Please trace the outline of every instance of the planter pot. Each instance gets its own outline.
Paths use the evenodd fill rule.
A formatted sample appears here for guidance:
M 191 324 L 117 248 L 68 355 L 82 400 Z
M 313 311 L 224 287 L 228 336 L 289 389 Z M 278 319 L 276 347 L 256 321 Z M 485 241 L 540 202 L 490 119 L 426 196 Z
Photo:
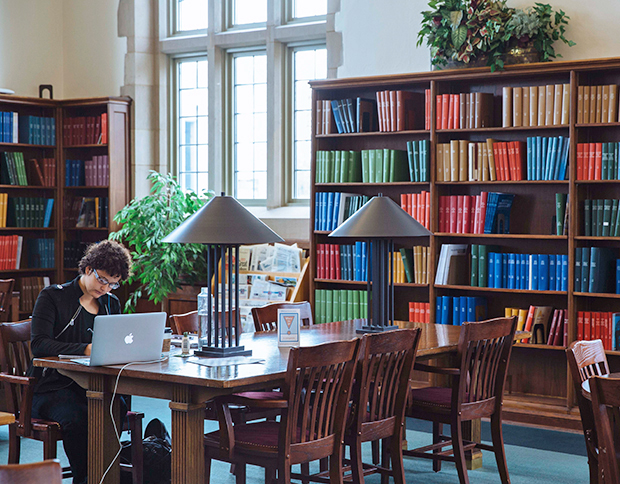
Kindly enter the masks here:
M 530 44 L 521 45 L 517 44 L 512 47 L 506 52 L 501 57 L 505 65 L 524 64 L 540 62 L 540 56 L 537 50 Z M 442 66 L 432 66 L 432 70 L 438 70 L 455 69 L 479 67 L 486 67 L 488 60 L 488 56 L 485 55 L 477 58 L 468 63 L 460 62 L 461 61 L 448 60 L 446 64 Z

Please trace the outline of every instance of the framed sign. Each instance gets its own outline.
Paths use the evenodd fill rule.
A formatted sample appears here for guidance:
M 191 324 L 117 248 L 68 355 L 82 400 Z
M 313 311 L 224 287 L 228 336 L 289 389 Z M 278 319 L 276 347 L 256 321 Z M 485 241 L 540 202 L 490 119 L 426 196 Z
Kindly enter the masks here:
M 278 342 L 278 346 L 300 346 L 300 332 L 301 322 L 299 309 L 279 309 L 277 317 Z

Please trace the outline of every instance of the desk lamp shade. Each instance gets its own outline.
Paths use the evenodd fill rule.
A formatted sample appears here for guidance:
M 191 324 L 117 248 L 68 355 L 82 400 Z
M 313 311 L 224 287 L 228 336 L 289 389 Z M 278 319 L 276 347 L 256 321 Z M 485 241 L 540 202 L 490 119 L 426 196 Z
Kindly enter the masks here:
M 202 349 L 193 353 L 198 356 L 221 357 L 251 355 L 251 350 L 245 350 L 239 343 L 240 326 L 239 309 L 239 246 L 243 244 L 253 244 L 277 242 L 284 240 L 253 215 L 234 198 L 223 194 L 215 197 L 162 240 L 168 243 L 199 243 L 207 245 L 207 294 L 206 307 L 199 310 L 200 328 L 199 338 Z
M 400 207 L 393 200 L 380 194 L 373 198 L 329 235 L 329 237 L 364 239 L 368 239 L 369 255 L 367 259 L 367 288 L 370 322 L 357 331 L 362 333 L 383 331 L 398 328 L 394 324 L 394 274 L 393 260 L 394 246 L 393 239 L 403 237 L 411 238 L 428 236 L 432 233 Z

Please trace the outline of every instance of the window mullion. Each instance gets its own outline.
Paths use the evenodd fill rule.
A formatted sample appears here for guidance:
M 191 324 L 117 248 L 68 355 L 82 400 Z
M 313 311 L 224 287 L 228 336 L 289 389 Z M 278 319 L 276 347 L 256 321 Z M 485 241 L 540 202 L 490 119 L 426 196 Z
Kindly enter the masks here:
M 285 123 L 283 94 L 284 90 L 284 62 L 285 48 L 280 42 L 269 41 L 267 48 L 267 56 L 268 76 L 267 101 L 270 108 L 267 115 L 268 131 L 268 144 L 267 149 L 268 171 L 267 178 L 268 182 L 267 199 L 267 209 L 285 205 L 286 201 L 285 197 L 286 179 L 284 153 L 283 147 L 284 139 L 283 132 Z

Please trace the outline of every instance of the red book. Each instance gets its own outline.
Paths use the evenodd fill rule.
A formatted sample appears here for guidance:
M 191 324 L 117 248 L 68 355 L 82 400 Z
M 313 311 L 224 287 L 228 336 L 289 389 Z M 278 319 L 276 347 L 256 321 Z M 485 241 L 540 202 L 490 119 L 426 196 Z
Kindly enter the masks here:
M 599 311 L 595 313 L 592 313 L 596 315 L 594 319 L 595 321 L 595 328 L 596 333 L 595 334 L 597 339 L 599 339 L 603 340 L 602 321 L 602 313 Z
M 426 308 L 425 323 L 430 323 L 430 305 L 429 303 L 425 303 Z
M 481 197 L 480 208 L 480 213 L 478 223 L 478 233 L 484 233 L 484 223 L 486 216 L 486 211 L 488 195 L 488 192 L 481 192 L 480 197 Z
M 464 203 L 465 195 L 457 195 L 457 208 L 456 229 L 456 233 L 463 233 L 464 219 L 463 221 L 464 215 L 464 207 L 465 201 Z
M 578 314 L 577 321 L 577 340 L 579 341 L 584 339 L 584 311 L 578 311 L 577 316 Z
M 400 199 L 400 205 L 402 209 L 408 212 L 407 207 L 407 194 L 401 194 Z
M 422 321 L 421 314 L 421 303 L 417 303 L 417 301 L 414 305 L 414 322 L 420 322 Z
M 387 113 L 389 117 L 389 131 L 397 131 L 397 106 L 396 91 L 387 91 L 388 97 L 388 109 Z
M 460 99 L 458 94 L 455 94 L 454 96 L 453 94 L 455 107 L 454 108 L 454 128 L 459 130 L 460 126 Z
M 578 143 L 577 146 L 577 180 L 584 180 L 583 159 L 584 147 L 584 143 Z
M 445 215 L 446 197 L 447 196 L 439 196 L 438 210 L 439 226 L 438 225 L 439 232 L 444 233 L 446 232 L 445 223 L 445 219 L 446 219 Z
M 320 243 L 317 246 L 317 266 L 316 270 L 318 279 L 322 279 L 325 278 L 324 275 L 325 259 L 324 244 Z
M 563 346 L 566 347 L 568 346 L 568 325 L 569 321 L 568 316 L 568 311 L 564 309 L 564 315 L 563 336 Z
M 443 105 L 443 99 L 441 95 L 436 95 L 436 129 L 441 129 L 442 123 L 441 119 L 443 110 L 442 103 Z
M 411 215 L 413 214 L 412 208 L 413 206 L 413 195 L 415 194 L 410 193 L 408 194 L 407 195 L 407 199 L 406 204 L 407 202 L 406 208 L 406 212 Z
M 553 343 L 554 346 L 558 346 L 563 345 L 564 339 L 565 327 L 567 320 L 567 310 L 559 310 L 558 322 L 555 333 Z
M 463 213 L 463 225 L 462 232 L 467 234 L 472 233 L 472 210 L 473 196 L 466 195 L 464 198 Z
M 553 345 L 554 343 L 556 333 L 559 319 L 558 314 L 561 310 L 555 309 L 553 314 L 552 321 L 549 331 L 549 333 L 547 341 L 547 345 Z
M 108 138 L 107 131 L 108 133 L 107 124 L 107 113 L 102 113 L 101 118 L 101 144 L 107 144 L 108 140 Z
M 594 176 L 594 180 L 602 180 L 602 143 L 595 143 L 595 159 Z
M 408 314 L 409 322 L 415 322 L 414 318 L 415 310 L 415 304 L 417 303 L 411 302 L 410 301 L 408 305 L 409 309 Z
M 457 218 L 458 200 L 458 196 L 454 195 L 449 195 L 449 219 L 448 232 L 452 233 L 456 233 L 457 225 Z
M 379 91 L 376 94 L 377 108 L 378 120 L 379 130 L 380 132 L 385 131 L 383 124 L 382 109 L 382 93 L 383 92 Z
M 424 225 L 426 228 L 430 230 L 430 192 L 422 192 L 424 195 L 424 205 L 425 209 L 424 218 Z
M 442 97 L 442 102 L 441 125 L 441 129 L 448 129 L 449 111 L 450 98 L 450 94 L 443 94 Z
M 450 94 L 449 97 L 448 119 L 448 129 L 455 129 L 454 120 L 455 104 L 454 95 Z
M 430 89 L 425 89 L 425 128 L 426 130 L 430 130 L 430 109 L 431 105 L 430 100 Z
M 500 142 L 500 157 L 502 160 L 504 172 L 504 180 L 508 181 L 513 180 L 513 168 L 510 162 L 509 155 L 508 142 Z
M 536 307 L 534 306 L 530 306 L 528 312 L 525 323 L 524 328 L 525 331 L 531 331 Z M 523 343 L 529 343 L 529 338 L 523 339 Z
M 596 147 L 596 143 L 589 143 L 588 158 L 588 163 L 587 167 L 588 169 L 588 173 L 587 180 L 594 180 L 595 174 L 595 169 Z
M 584 314 L 584 326 L 583 339 L 587 341 L 592 339 L 591 336 L 592 329 L 591 322 L 591 312 L 585 311 Z
M 478 227 L 478 222 L 480 211 L 480 196 L 474 196 L 473 199 L 474 208 L 473 206 L 473 212 L 471 216 L 472 220 L 471 228 L 472 232 L 470 233 L 477 233 Z
M 342 279 L 341 267 L 340 256 L 340 245 L 335 244 L 334 247 L 335 269 L 335 279 Z

